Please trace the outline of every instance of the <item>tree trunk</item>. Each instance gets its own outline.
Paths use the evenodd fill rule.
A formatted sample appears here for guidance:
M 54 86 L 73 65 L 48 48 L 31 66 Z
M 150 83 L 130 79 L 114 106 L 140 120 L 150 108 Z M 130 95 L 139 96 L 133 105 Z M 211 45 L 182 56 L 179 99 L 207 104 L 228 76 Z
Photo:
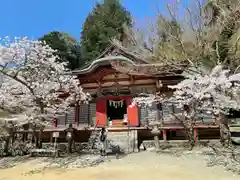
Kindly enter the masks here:
M 16 133 L 14 132 L 13 131 L 11 137 L 11 141 L 12 147 L 14 143 L 16 138 Z
M 22 135 L 22 140 L 23 142 L 27 141 L 27 132 L 23 132 Z
M 39 148 L 39 143 L 38 138 L 35 133 L 34 138 L 35 144 L 35 148 Z
M 184 127 L 187 138 L 189 141 L 190 150 L 192 150 L 195 145 L 194 128 L 194 122 L 195 124 L 194 118 L 196 113 L 195 113 L 196 111 L 192 108 L 188 107 L 190 106 L 185 105 L 184 108 L 184 121 L 182 121 L 182 124 Z
M 11 140 L 10 136 L 7 136 L 5 140 L 4 151 L 5 154 L 8 155 L 9 150 L 10 138 Z
M 230 141 L 231 136 L 228 124 L 229 122 L 228 123 L 228 118 L 224 115 L 222 114 L 219 116 L 220 120 L 219 118 L 220 126 L 219 124 L 220 128 L 220 136 L 221 142 L 224 147 L 228 147 L 230 145 L 231 139 Z
M 13 137 L 13 133 L 14 135 L 13 130 L 13 126 L 7 128 L 8 132 L 9 135 L 6 137 L 4 149 L 4 153 L 7 155 L 9 155 L 9 146 L 14 144 L 11 144 Z
M 39 137 L 38 141 L 39 139 L 38 148 L 40 148 L 41 150 L 42 146 L 42 139 L 43 129 L 41 128 L 39 132 Z
M 190 126 L 187 128 L 187 134 L 189 142 L 190 148 L 191 151 L 194 147 L 195 145 L 195 140 L 193 128 L 194 127 Z
M 225 147 L 228 147 L 230 144 L 231 140 L 231 136 L 229 126 L 228 127 L 229 122 L 227 116 L 223 114 L 220 114 L 216 116 L 216 120 L 218 125 L 219 125 L 220 131 L 220 140 L 221 144 Z

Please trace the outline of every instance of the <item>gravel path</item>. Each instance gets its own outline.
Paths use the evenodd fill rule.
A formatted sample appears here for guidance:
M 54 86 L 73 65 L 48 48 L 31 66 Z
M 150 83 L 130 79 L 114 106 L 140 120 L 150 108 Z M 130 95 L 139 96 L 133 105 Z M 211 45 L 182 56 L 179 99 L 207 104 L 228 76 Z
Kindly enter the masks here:
M 240 176 L 224 169 L 222 166 L 206 167 L 206 161 L 209 157 L 200 155 L 196 150 L 192 152 L 182 152 L 178 154 L 171 155 L 167 153 L 161 153 L 157 154 L 153 152 L 143 152 L 130 155 L 120 159 L 114 159 L 104 162 L 97 166 L 77 169 L 79 162 L 86 162 L 86 155 L 83 160 L 79 157 L 70 158 L 73 163 L 68 163 L 69 165 L 64 168 L 59 168 L 59 163 L 54 162 L 50 166 L 46 159 L 35 159 L 19 164 L 13 168 L 4 169 L 0 170 L 0 180 L 33 180 L 46 180 L 50 179 L 67 180 L 65 179 L 77 180 L 81 179 L 88 180 L 146 180 L 161 180 L 159 179 L 168 180 L 240 180 Z M 92 161 L 93 157 L 88 155 L 88 162 Z M 96 162 L 100 158 L 95 157 L 94 156 Z

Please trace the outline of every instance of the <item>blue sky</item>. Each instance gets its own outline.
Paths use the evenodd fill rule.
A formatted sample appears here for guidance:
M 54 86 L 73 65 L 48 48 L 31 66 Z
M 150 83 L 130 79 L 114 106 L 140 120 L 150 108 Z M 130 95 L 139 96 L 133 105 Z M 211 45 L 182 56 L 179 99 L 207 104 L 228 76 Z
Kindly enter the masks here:
M 37 38 L 51 31 L 55 30 L 67 32 L 79 40 L 81 29 L 85 19 L 94 6 L 97 0 L 2 0 L 1 4 L 0 17 L 1 26 L 0 31 L 0 37 L 5 36 L 27 36 L 32 39 L 33 38 Z M 123 6 L 127 8 L 131 13 L 137 23 L 141 24 L 148 19 L 154 17 L 157 11 L 157 5 L 160 10 L 164 10 L 165 4 L 170 1 L 162 0 L 122 0 Z M 185 2 L 188 0 L 181 0 Z

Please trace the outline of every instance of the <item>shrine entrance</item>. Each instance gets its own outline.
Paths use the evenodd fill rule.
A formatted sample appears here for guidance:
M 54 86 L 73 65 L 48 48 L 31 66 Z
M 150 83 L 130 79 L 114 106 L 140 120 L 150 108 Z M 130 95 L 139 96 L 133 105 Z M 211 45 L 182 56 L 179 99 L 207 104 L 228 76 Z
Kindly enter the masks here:
M 119 126 L 123 125 L 124 116 L 127 114 L 127 107 L 126 102 L 123 98 L 122 100 L 107 100 L 107 114 L 108 124 L 114 126 Z

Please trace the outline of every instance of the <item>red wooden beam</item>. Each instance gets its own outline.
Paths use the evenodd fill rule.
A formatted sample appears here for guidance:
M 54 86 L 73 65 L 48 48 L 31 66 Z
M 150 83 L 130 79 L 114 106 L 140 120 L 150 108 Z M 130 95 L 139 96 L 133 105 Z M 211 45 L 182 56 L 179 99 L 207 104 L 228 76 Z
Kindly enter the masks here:
M 99 80 L 99 76 L 96 80 L 96 78 L 83 78 L 78 80 L 83 84 L 86 83 L 95 83 L 98 78 Z M 113 79 L 104 79 L 102 80 L 103 84 L 105 82 L 115 82 L 116 80 L 119 81 L 129 81 L 129 78 L 117 78 Z M 136 80 L 146 80 L 150 79 L 154 80 L 157 78 L 147 77 L 143 77 L 139 78 L 136 78 Z
M 126 85 L 121 85 L 121 87 L 125 87 L 138 86 L 155 86 L 155 82 L 153 83 L 140 84 Z M 84 87 L 82 88 L 86 90 L 91 89 L 96 89 L 99 87 L 97 86 L 93 87 Z M 113 86 L 102 86 L 102 88 L 110 88 Z

